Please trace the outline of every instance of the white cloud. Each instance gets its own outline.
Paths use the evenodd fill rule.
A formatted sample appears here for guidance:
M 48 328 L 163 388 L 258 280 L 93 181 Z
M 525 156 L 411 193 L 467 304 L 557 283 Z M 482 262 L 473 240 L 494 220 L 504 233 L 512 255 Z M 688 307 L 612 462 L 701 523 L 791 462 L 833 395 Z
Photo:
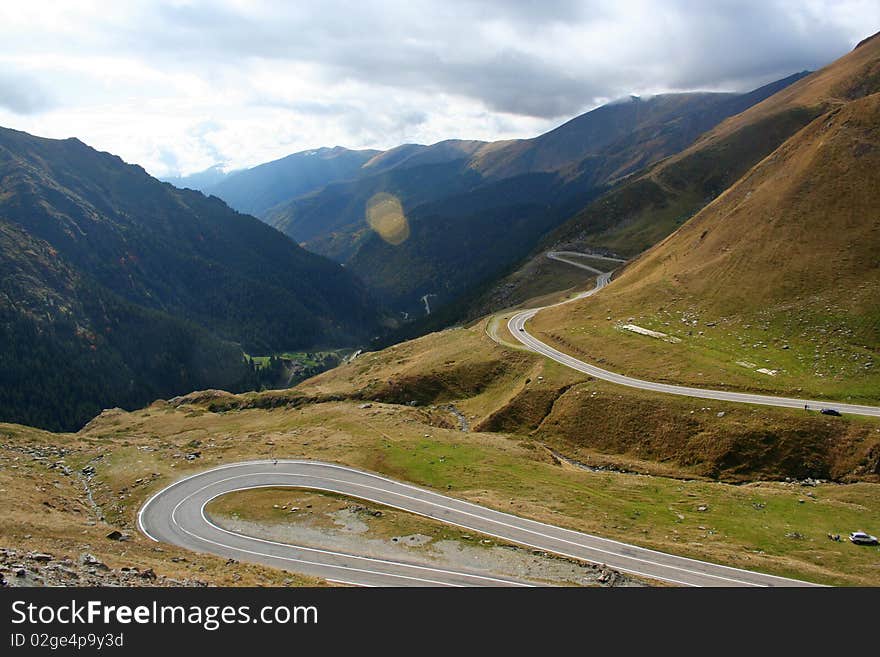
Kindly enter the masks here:
M 221 161 L 236 169 L 320 145 L 387 148 L 403 142 L 428 143 L 451 137 L 490 139 L 532 136 L 606 99 L 628 94 L 701 88 L 747 89 L 805 68 L 816 68 L 844 53 L 880 23 L 880 5 L 875 0 L 669 1 L 446 2 L 442 0 L 271 2 L 217 1 L 49 2 L 0 2 L 0 124 L 52 137 L 76 136 L 100 149 L 112 151 L 158 175 L 194 172 Z

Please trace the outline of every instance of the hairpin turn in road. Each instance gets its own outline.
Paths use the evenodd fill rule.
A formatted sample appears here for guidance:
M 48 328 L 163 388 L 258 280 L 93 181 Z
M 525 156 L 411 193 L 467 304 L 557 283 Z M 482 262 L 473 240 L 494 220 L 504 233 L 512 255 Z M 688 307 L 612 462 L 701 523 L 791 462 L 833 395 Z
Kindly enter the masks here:
M 213 523 L 204 511 L 207 504 L 218 496 L 235 491 L 263 487 L 290 487 L 332 492 L 396 508 L 533 548 L 607 566 L 627 573 L 676 585 L 697 586 L 809 586 L 809 583 L 685 558 L 530 520 L 454 498 L 379 475 L 335 464 L 304 460 L 242 462 L 226 465 L 189 476 L 159 491 L 144 504 L 138 516 L 139 529 L 150 538 L 197 551 L 292 570 L 338 582 L 369 586 L 525 586 L 529 583 L 480 573 L 386 560 L 270 541 L 226 530 Z

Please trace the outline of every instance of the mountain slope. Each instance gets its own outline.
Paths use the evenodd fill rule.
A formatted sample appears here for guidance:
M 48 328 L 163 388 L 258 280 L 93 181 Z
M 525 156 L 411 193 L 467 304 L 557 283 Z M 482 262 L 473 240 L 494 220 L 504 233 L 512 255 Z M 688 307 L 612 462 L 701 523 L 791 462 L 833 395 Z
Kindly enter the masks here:
M 97 152 L 76 140 L 47 140 L 0 128 L 0 263 L 4 276 L 0 289 L 0 309 L 5 321 L 0 357 L 6 365 L 0 400 L 0 418 L 26 421 L 42 426 L 71 427 L 108 405 L 135 405 L 195 388 L 244 386 L 250 374 L 240 349 L 258 352 L 361 340 L 376 326 L 376 311 L 359 282 L 336 264 L 305 251 L 257 219 L 234 212 L 217 199 L 208 199 L 198 192 L 177 190 L 111 155 Z M 57 377 L 75 382 L 65 389 Z
M 0 219 L 0 274 L 4 283 L 0 287 L 0 418 L 41 427 L 76 429 L 106 406 L 136 407 L 160 397 L 208 387 L 243 389 L 256 383 L 238 345 L 219 339 L 194 324 L 129 303 L 75 270 L 47 243 Z
M 705 385 L 729 385 L 775 391 L 807 391 L 814 395 L 879 402 L 880 374 L 876 365 L 880 348 L 880 208 L 876 191 L 880 185 L 880 92 L 835 106 L 794 135 L 676 232 L 631 264 L 607 290 L 592 299 L 540 313 L 533 326 L 550 340 L 590 354 L 602 353 L 609 368 Z M 606 321 L 599 325 L 595 319 L 598 315 L 663 332 L 681 340 L 673 344 L 620 331 Z
M 630 267 L 617 283 L 614 295 L 632 294 L 634 285 L 643 290 L 665 280 L 706 306 L 727 314 L 745 307 L 784 302 L 804 293 L 815 295 L 830 291 L 835 295 L 858 288 L 869 290 L 867 308 L 880 302 L 878 279 L 880 275 L 880 205 L 876 192 L 880 177 L 880 93 L 847 104 L 820 117 L 769 156 L 686 225 Z M 839 298 L 853 310 L 862 303 L 853 295 Z
M 291 202 L 274 207 L 266 215 L 267 222 L 311 250 L 341 262 L 346 262 L 356 251 L 362 240 L 368 238 L 372 232 L 366 220 L 365 210 L 369 200 L 378 194 L 391 194 L 400 200 L 407 212 L 420 205 L 471 190 L 480 184 L 480 176 L 464 167 L 465 159 L 458 160 L 434 162 L 411 167 L 404 164 L 350 181 L 334 183 L 312 193 L 299 197 Z
M 559 170 L 597 155 L 618 158 L 622 165 L 620 171 L 611 166 L 603 178 L 607 181 L 681 149 L 724 118 L 741 111 L 743 95 L 716 93 L 680 93 L 659 95 L 645 99 L 636 96 L 603 106 L 575 118 L 549 132 L 532 139 L 518 141 L 501 148 L 479 153 L 468 164 L 488 178 L 498 179 L 526 173 Z M 755 95 L 765 96 L 756 90 Z
M 880 40 L 874 38 L 824 68 L 797 81 L 759 103 L 719 124 L 683 151 L 661 162 L 651 169 L 626 181 L 569 219 L 544 241 L 543 247 L 562 245 L 607 248 L 626 255 L 634 255 L 653 245 L 677 228 L 787 139 L 819 116 L 842 103 L 867 95 L 877 89 L 880 78 Z
M 491 150 L 496 147 L 495 143 L 472 140 L 462 140 L 452 139 L 439 142 L 432 145 L 405 144 L 380 153 L 364 164 L 364 174 L 369 175 L 400 167 L 409 167 L 428 164 L 434 164 L 469 158 L 482 151 Z

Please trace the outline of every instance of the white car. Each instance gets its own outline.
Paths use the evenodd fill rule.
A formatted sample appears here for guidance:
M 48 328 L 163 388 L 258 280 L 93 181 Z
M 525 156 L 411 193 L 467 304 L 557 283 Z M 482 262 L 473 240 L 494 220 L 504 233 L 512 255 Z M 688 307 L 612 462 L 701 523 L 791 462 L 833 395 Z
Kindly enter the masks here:
M 878 539 L 874 536 L 872 536 L 862 531 L 855 531 L 850 534 L 849 538 L 852 543 L 860 545 L 878 545 Z

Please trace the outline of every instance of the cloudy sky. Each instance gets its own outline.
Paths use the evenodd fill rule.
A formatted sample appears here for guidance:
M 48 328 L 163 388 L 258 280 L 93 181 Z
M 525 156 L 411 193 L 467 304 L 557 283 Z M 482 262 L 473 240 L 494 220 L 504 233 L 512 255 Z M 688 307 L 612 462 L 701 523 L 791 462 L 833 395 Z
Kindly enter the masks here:
M 585 110 L 626 94 L 682 90 L 745 90 L 804 69 L 815 69 L 849 51 L 859 40 L 880 29 L 880 3 L 875 0 L 537 0 L 468 2 L 451 0 L 336 1 L 276 0 L 73 1 L 3 0 L 0 4 L 0 125 L 51 137 L 77 136 L 94 147 L 113 152 L 159 176 L 194 172 L 218 163 L 237 169 L 317 146 L 386 148 L 405 142 L 430 143 L 452 137 L 487 139 L 534 136 Z

